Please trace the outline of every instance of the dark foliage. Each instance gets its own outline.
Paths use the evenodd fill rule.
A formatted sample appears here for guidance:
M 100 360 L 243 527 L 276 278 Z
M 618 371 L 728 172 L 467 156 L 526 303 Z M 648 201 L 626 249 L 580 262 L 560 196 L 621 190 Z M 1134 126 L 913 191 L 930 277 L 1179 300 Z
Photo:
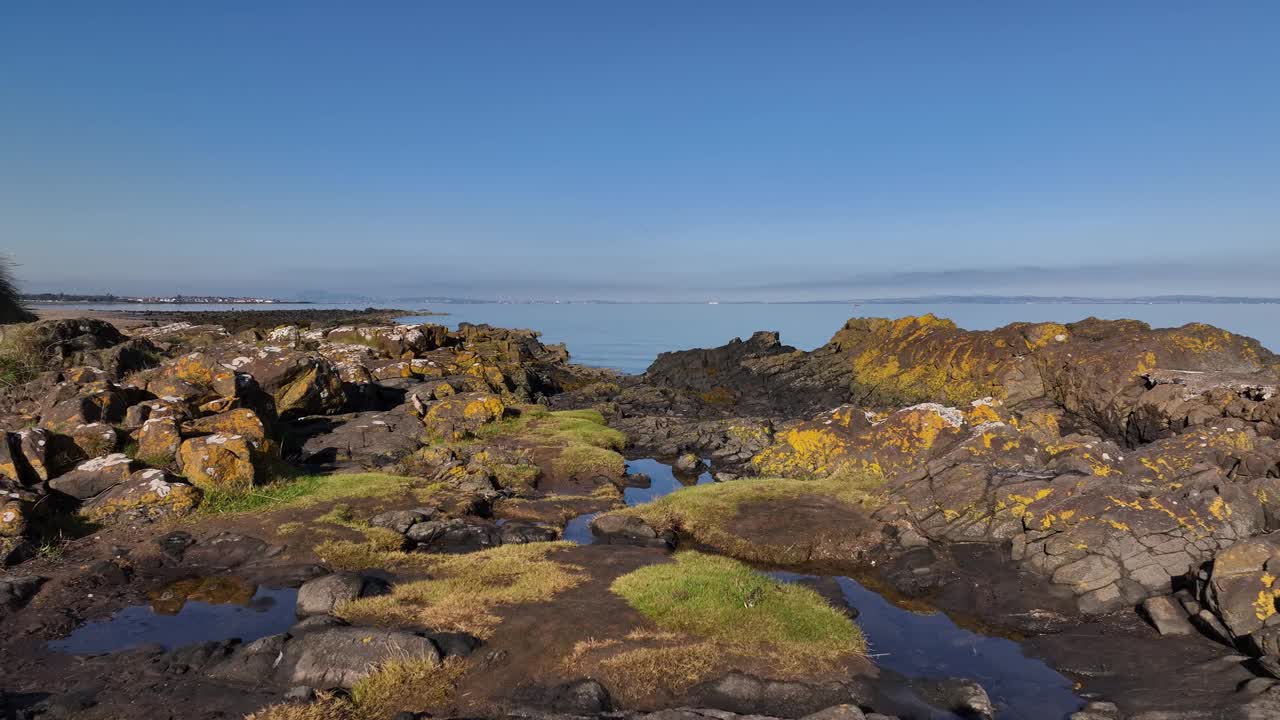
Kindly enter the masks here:
M 17 288 L 13 276 L 10 263 L 0 257 L 0 324 L 27 322 L 35 321 L 36 317 L 21 305 Z

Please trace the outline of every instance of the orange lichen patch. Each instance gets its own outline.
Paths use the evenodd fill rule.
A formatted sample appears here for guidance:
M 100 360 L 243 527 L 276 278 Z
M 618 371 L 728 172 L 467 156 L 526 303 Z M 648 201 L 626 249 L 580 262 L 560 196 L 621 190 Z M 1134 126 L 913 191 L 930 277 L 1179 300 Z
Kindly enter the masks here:
M 1153 352 L 1147 350 L 1138 361 L 1133 375 L 1144 375 L 1154 370 L 1157 366 L 1157 358 Z
M 1203 462 L 1209 450 L 1231 455 L 1238 455 L 1252 451 L 1256 448 L 1255 438 L 1245 432 L 1233 431 L 1196 430 L 1192 429 L 1172 438 L 1168 438 L 1134 453 L 1137 464 L 1128 463 L 1128 473 L 1140 480 L 1167 483 L 1175 478 L 1185 475 Z
M 260 418 L 252 409 L 239 408 L 215 415 L 203 417 L 182 424 L 182 431 L 187 434 L 214 434 L 219 433 L 242 436 L 255 443 L 263 443 L 266 439 L 266 431 Z
M 808 477 L 829 475 L 844 466 L 851 464 L 860 469 L 878 475 L 923 461 L 945 433 L 958 434 L 963 424 L 963 414 L 958 410 L 931 404 L 926 404 L 902 409 L 878 424 L 851 432 L 834 419 L 818 419 L 778 434 L 774 444 L 757 454 L 751 462 L 761 474 L 785 477 Z M 850 424 L 856 423 L 857 415 L 849 415 Z
M 827 429 L 797 429 L 786 430 L 776 436 L 776 442 L 752 458 L 752 464 L 761 474 L 787 477 L 824 476 L 834 471 L 837 460 L 847 452 L 848 446 L 846 441 Z
M 986 396 L 1003 397 L 1004 387 L 991 372 L 1012 355 L 1008 349 L 994 348 L 987 333 L 972 333 L 959 330 L 953 322 L 930 315 L 915 317 L 909 316 L 894 320 L 876 319 L 853 319 L 832 339 L 838 348 L 851 351 L 850 360 L 855 394 L 863 393 L 876 396 L 884 403 L 932 401 L 959 403 Z
M 1187 514 L 1179 514 L 1167 506 L 1157 497 L 1147 498 L 1145 502 L 1141 499 L 1126 501 L 1108 494 L 1107 499 L 1116 507 L 1137 512 L 1146 512 L 1153 511 L 1163 513 L 1173 520 L 1182 528 L 1189 531 L 1199 538 L 1208 537 L 1214 530 L 1194 508 L 1190 508 Z M 1108 520 L 1116 529 L 1128 529 L 1127 525 L 1123 528 L 1119 527 L 1114 521 Z M 1221 507 L 1223 512 L 1227 513 L 1225 501 Z M 1212 514 L 1212 505 L 1209 510 Z
M 1196 354 L 1201 354 L 1223 350 L 1232 337 L 1231 334 L 1208 325 L 1199 323 L 1191 323 L 1168 333 L 1167 338 L 1174 346 L 1182 350 Z
M 234 372 L 222 366 L 211 358 L 201 353 L 192 353 L 176 360 L 168 370 L 171 375 L 191 384 L 214 389 L 224 395 L 230 395 L 234 393 L 235 381 Z
M 996 501 L 995 507 L 997 511 L 1006 511 L 1017 517 L 1031 518 L 1029 511 L 1030 506 L 1051 496 L 1054 492 L 1053 488 L 1042 488 L 1031 494 L 1013 493 L 1006 495 L 1004 499 Z
M 1277 613 L 1276 604 L 1280 594 L 1280 587 L 1276 587 L 1276 577 L 1265 571 L 1260 578 L 1262 586 L 1253 604 L 1256 618 L 1260 621 L 1265 621 Z
M 973 425 L 978 425 L 989 422 L 1001 422 L 1002 418 L 993 405 L 995 403 L 990 399 L 978 400 L 971 403 L 971 409 L 965 412 L 965 419 L 968 424 Z
M 831 412 L 830 417 L 833 423 L 846 428 L 853 426 L 856 420 L 860 424 L 867 420 L 864 412 L 852 406 L 843 406 Z
M 184 473 L 192 484 L 207 490 L 234 492 L 248 492 L 255 480 L 254 451 L 248 440 L 238 435 L 215 434 L 210 436 L 191 439 L 184 442 L 179 451 L 179 461 Z
M 880 442 L 875 444 L 900 451 L 905 454 L 912 454 L 932 448 L 941 434 L 947 430 L 954 430 L 960 426 L 956 418 L 945 415 L 940 408 L 921 406 L 906 409 L 895 414 L 875 428 L 873 432 L 879 435 Z
M 1025 346 L 1030 350 L 1036 350 L 1057 342 L 1064 342 L 1070 338 L 1070 332 L 1066 326 L 1056 323 L 1040 323 L 1027 328 L 1024 334 Z

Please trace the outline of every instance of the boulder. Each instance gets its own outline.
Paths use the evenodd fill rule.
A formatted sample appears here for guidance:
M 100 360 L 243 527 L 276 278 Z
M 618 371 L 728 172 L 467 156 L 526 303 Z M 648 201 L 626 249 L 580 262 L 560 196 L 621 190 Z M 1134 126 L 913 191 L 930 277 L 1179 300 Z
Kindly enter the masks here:
M 320 355 L 268 346 L 233 358 L 227 363 L 239 372 L 251 376 L 262 390 L 271 397 L 275 411 L 281 417 L 297 417 L 305 415 L 335 413 L 345 405 L 345 395 L 337 369 L 329 360 Z
M 198 404 L 217 398 L 236 398 L 239 383 L 234 369 L 223 364 L 211 355 L 201 352 L 195 352 L 180 357 L 162 366 L 146 383 L 146 389 L 157 397 L 181 399 Z
M 245 408 L 239 408 L 224 412 L 194 419 L 182 423 L 181 432 L 183 436 L 192 436 L 216 434 L 235 435 L 243 437 L 259 448 L 267 441 L 267 434 L 263 422 L 253 410 Z
M 8 566 L 17 564 L 35 556 L 36 552 L 35 547 L 22 537 L 10 537 L 0 536 L 0 566 Z
M 1277 600 L 1280 596 L 1280 585 L 1276 582 L 1280 573 L 1280 536 L 1262 536 L 1235 543 L 1215 556 L 1210 575 L 1203 594 L 1204 605 L 1213 612 L 1236 638 L 1242 638 L 1262 628 L 1277 612 Z
M 49 488 L 77 499 L 84 500 L 100 494 L 122 482 L 132 474 L 136 468 L 134 462 L 123 453 L 116 453 L 86 461 L 77 466 L 74 470 L 49 481 Z
M 441 658 L 439 650 L 430 639 L 403 631 L 349 627 L 332 627 L 310 631 L 292 639 L 286 645 L 277 672 L 283 681 L 293 685 L 304 685 L 318 689 L 351 688 L 357 681 L 371 673 L 382 663 L 391 659 L 424 660 L 438 665 Z
M 301 459 L 304 464 L 320 466 L 338 466 L 351 465 L 363 468 L 379 468 L 394 465 L 422 445 L 423 430 L 421 421 L 412 415 L 405 406 L 384 412 L 364 412 L 312 418 L 297 422 L 294 427 L 306 438 L 302 444 Z
M 100 422 L 95 422 L 78 426 L 66 430 L 65 434 L 70 437 L 73 443 L 85 457 L 94 458 L 105 456 L 116 451 L 119 444 L 119 438 L 114 427 Z
M 1188 617 L 1187 612 L 1182 605 L 1169 596 L 1157 596 L 1146 599 L 1141 606 L 1142 612 L 1161 635 L 1188 636 L 1197 634 Z
M 471 552 L 500 545 L 502 541 L 500 530 L 489 522 L 456 518 L 454 519 L 434 520 L 413 524 L 406 533 L 406 537 L 414 543 L 417 549 L 430 552 L 455 553 Z
M 179 448 L 179 463 L 182 471 L 191 483 L 205 490 L 228 492 L 244 492 L 253 486 L 255 478 L 255 449 L 247 438 L 239 435 L 215 434 L 186 440 Z
M 371 527 L 387 528 L 401 534 L 405 534 L 414 524 L 426 521 L 435 513 L 431 509 L 414 509 L 412 510 L 394 510 L 381 513 L 370 518 L 367 523 Z
M 46 458 L 49 444 L 48 432 L 38 428 L 27 428 L 16 432 L 0 431 L 0 485 L 8 484 L 29 486 L 46 481 L 49 476 Z
M 27 530 L 32 503 L 20 497 L 15 497 L 18 493 L 13 493 L 10 497 L 0 496 L 0 537 L 22 537 Z
M 146 420 L 137 432 L 138 456 L 155 465 L 166 465 L 176 460 L 182 439 L 177 421 L 173 418 L 153 417 Z
M 703 464 L 700 458 L 694 453 L 684 453 L 678 457 L 672 465 L 672 469 L 678 472 L 689 474 L 700 472 L 703 468 Z
M 591 715 L 613 711 L 613 703 L 609 692 L 601 683 L 593 679 L 583 679 L 562 684 L 552 690 L 549 702 L 552 711 L 574 715 Z
M 472 435 L 483 426 L 499 420 L 505 412 L 505 406 L 501 399 L 490 393 L 473 392 L 459 394 L 434 402 L 422 420 L 430 434 L 449 440 L 460 440 Z
M 84 503 L 79 512 L 91 522 L 114 523 L 122 522 L 143 523 L 177 518 L 187 515 L 197 507 L 202 497 L 200 489 L 188 484 L 175 481 L 162 470 L 154 469 L 144 469 L 131 474 L 124 480 Z
M 217 569 L 230 569 L 265 559 L 279 548 L 274 549 L 261 539 L 256 537 L 233 532 L 222 532 L 211 537 L 191 544 L 181 552 L 182 562 L 190 566 Z
M 386 594 L 389 590 L 388 584 L 380 579 L 353 573 L 342 572 L 330 574 L 304 583 L 298 590 L 296 605 L 296 614 L 301 618 L 332 613 L 335 608 L 343 603 L 363 597 Z
M 547 542 L 556 540 L 560 534 L 556 528 L 535 523 L 515 522 L 507 522 L 500 526 L 500 543 L 505 544 L 524 544 L 536 542 Z
M 629 545 L 674 549 L 676 545 L 676 536 L 671 530 L 660 533 L 639 518 L 631 515 L 612 513 L 608 513 L 595 517 L 591 523 L 591 531 L 597 542 L 606 544 Z
M 36 594 L 45 581 L 43 577 L 32 575 L 9 575 L 0 577 L 0 608 L 15 610 L 25 605 L 30 598 Z
M 221 680 L 252 685 L 260 683 L 271 676 L 290 639 L 287 634 L 277 634 L 259 638 L 236 648 L 227 656 L 207 671 L 211 677 Z
M 97 383 L 76 389 L 76 394 L 49 407 L 41 416 L 41 427 L 57 432 L 68 433 L 80 426 L 99 422 L 111 425 L 120 424 L 123 420 L 130 404 L 127 394 L 117 386 L 104 383 Z

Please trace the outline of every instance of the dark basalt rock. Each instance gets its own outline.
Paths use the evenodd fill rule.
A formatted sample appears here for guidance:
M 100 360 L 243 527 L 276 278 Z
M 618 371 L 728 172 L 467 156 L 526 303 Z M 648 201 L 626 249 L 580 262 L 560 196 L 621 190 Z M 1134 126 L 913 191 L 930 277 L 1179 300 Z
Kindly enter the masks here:
M 666 531 L 660 533 L 639 518 L 633 516 L 613 514 L 605 514 L 597 517 L 591 521 L 591 530 L 596 542 L 602 544 L 631 545 L 660 548 L 673 551 L 677 544 L 677 538 L 674 532 Z
M 430 552 L 461 553 L 477 551 L 502 544 L 502 534 L 498 527 L 485 521 L 455 518 L 446 520 L 435 520 L 414 524 L 405 534 L 408 539 L 413 542 L 418 550 Z

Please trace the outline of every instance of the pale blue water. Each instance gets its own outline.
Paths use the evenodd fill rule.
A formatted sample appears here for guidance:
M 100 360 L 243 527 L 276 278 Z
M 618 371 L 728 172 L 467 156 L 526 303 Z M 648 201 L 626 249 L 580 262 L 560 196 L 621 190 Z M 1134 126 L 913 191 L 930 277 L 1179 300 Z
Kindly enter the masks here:
M 432 308 L 448 316 L 404 319 L 408 322 L 429 321 L 456 327 L 459 322 L 486 323 L 496 326 L 539 330 L 545 343 L 566 343 L 574 361 L 634 373 L 642 373 L 660 352 L 721 345 L 737 337 L 745 339 L 758 330 L 778 330 L 784 343 L 809 351 L 825 343 L 851 316 L 894 317 L 931 313 L 954 320 L 961 328 L 983 330 L 1021 321 L 1073 322 L 1092 316 L 1107 319 L 1136 318 L 1157 327 L 1175 327 L 1191 322 L 1207 323 L 1260 340 L 1269 349 L 1280 351 L 1280 305 L 1174 304 L 867 304 L 859 306 L 824 304 L 764 304 L 742 305 L 672 304 L 616 305 L 594 304 L 475 305 L 455 304 Z
M 404 322 L 435 322 L 455 327 L 460 322 L 485 323 L 501 327 L 541 330 L 544 342 L 566 343 L 575 362 L 635 373 L 643 372 L 660 352 L 721 345 L 737 337 L 746 338 L 758 330 L 778 330 L 784 343 L 809 351 L 823 344 L 851 317 L 897 317 L 930 313 L 952 319 L 963 329 L 990 329 L 1018 321 L 1072 322 L 1092 316 L 1107 319 L 1138 319 L 1157 327 L 1175 327 L 1191 322 L 1206 323 L 1257 339 L 1272 351 L 1280 351 L 1280 304 L 1068 304 L 1056 303 L 998 304 L 933 303 L 929 304 L 704 304 L 443 304 L 427 308 L 448 315 L 404 318 Z M 116 310 L 231 310 L 240 311 L 335 308 L 348 310 L 366 307 L 369 303 L 280 304 L 263 306 L 193 305 L 105 305 L 88 303 L 58 305 L 62 308 Z M 417 307 L 390 300 L 376 303 L 384 307 Z

